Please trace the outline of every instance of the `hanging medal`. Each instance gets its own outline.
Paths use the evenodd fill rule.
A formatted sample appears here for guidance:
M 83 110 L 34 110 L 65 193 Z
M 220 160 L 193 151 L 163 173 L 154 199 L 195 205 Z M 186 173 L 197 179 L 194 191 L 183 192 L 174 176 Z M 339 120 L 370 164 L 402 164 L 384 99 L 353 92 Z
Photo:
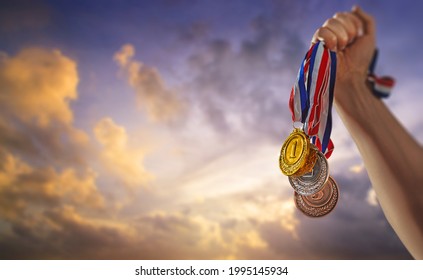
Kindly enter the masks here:
M 310 195 L 302 195 L 295 192 L 294 197 L 297 208 L 306 215 L 310 217 L 321 217 L 328 214 L 333 210 L 337 203 L 339 195 L 339 190 L 336 183 L 332 177 L 329 178 L 322 189 L 314 194 Z
M 305 57 L 298 73 L 297 80 L 291 91 L 289 106 L 291 111 L 294 125 L 294 130 L 285 141 L 282 147 L 279 162 L 282 173 L 288 176 L 290 184 L 294 188 L 297 207 L 307 215 L 317 217 L 316 213 L 320 211 L 321 202 L 314 204 L 316 197 L 323 197 L 328 201 L 336 199 L 335 203 L 325 204 L 325 214 L 329 213 L 336 204 L 338 193 L 336 183 L 327 184 L 329 178 L 329 169 L 327 160 L 330 156 L 334 147 L 330 137 L 332 121 L 331 116 L 336 69 L 336 54 L 328 50 L 323 43 L 319 42 L 312 45 Z M 316 208 L 313 215 L 306 214 L 312 209 Z M 295 126 L 295 124 L 301 124 L 300 128 Z M 334 191 L 336 187 L 336 197 Z

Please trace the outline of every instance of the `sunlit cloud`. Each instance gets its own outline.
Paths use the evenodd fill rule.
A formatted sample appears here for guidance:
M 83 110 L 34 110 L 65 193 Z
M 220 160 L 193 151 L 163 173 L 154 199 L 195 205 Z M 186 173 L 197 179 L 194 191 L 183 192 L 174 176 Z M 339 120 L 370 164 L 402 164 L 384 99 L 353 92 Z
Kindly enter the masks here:
M 39 125 L 44 127 L 50 124 L 53 120 L 68 124 L 73 121 L 73 114 L 69 106 L 69 102 L 77 98 L 77 93 L 76 88 L 79 81 L 76 68 L 76 63 L 62 54 L 59 50 L 50 51 L 38 48 L 32 48 L 28 49 L 24 49 L 15 56 L 11 57 L 3 56 L 0 62 L 0 83 L 2 86 L 0 93 L 0 103 L 2 114 L 9 114 L 14 117 L 26 122 L 34 122 Z
M 32 163 L 52 165 L 59 167 L 65 167 L 69 163 L 82 165 L 86 163 L 86 156 L 89 152 L 89 138 L 87 134 L 73 125 L 74 115 L 70 103 L 78 98 L 77 86 L 79 81 L 76 62 L 63 54 L 58 50 L 51 50 L 40 48 L 27 48 L 20 51 L 14 56 L 3 54 L 0 60 L 0 82 L 2 86 L 0 90 L 0 142 L 4 148 L 15 154 L 19 155 Z
M 2 162 L 0 176 L 0 194 L 2 203 L 0 208 L 4 210 L 7 215 L 8 210 L 15 215 L 21 211 L 14 212 L 14 210 L 23 210 L 30 212 L 33 208 L 41 208 L 63 204 L 69 204 L 97 208 L 102 207 L 104 202 L 102 196 L 99 192 L 95 183 L 96 174 L 92 171 L 88 170 L 82 174 L 78 175 L 74 169 L 69 168 L 59 172 L 55 171 L 52 167 L 42 168 L 31 167 L 20 159 L 8 153 L 1 153 Z M 16 200 L 21 203 L 17 203 L 18 209 L 11 208 L 10 202 Z
M 170 121 L 179 116 L 185 109 L 185 105 L 176 91 L 169 88 L 161 76 L 158 70 L 134 59 L 135 49 L 133 45 L 127 44 L 122 46 L 121 50 L 115 53 L 114 59 L 121 68 L 125 75 L 130 86 L 135 90 L 139 104 L 146 112 L 149 118 L 154 121 Z
M 98 122 L 94 128 L 94 133 L 98 141 L 102 146 L 101 157 L 108 170 L 120 178 L 124 182 L 126 186 L 133 187 L 145 186 L 145 184 L 153 178 L 153 175 L 146 171 L 142 163 L 145 151 L 139 149 L 128 147 L 128 136 L 124 127 L 117 125 L 111 118 L 104 118 Z

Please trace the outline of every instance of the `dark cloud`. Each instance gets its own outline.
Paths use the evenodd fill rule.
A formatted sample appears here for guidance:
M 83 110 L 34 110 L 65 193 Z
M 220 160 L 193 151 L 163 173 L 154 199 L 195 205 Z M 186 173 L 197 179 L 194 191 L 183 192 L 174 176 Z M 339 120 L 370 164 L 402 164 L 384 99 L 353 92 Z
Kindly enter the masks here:
M 41 127 L 30 124 L 23 123 L 10 117 L 6 120 L 0 120 L 0 143 L 2 147 L 17 155 L 24 157 L 29 162 L 33 164 L 44 165 L 52 165 L 60 169 L 70 165 L 77 167 L 80 166 L 86 166 L 87 162 L 87 155 L 94 153 L 89 142 L 88 137 L 84 132 L 74 127 L 55 122 L 50 127 Z
M 209 34 L 210 28 L 209 24 L 208 23 L 199 21 L 189 24 L 188 27 L 181 28 L 179 35 L 180 40 L 184 43 L 184 45 L 187 43 L 191 43 L 205 38 Z
M 177 214 L 161 214 L 143 215 L 134 220 L 118 221 L 111 219 L 95 219 L 82 215 L 72 206 L 62 205 L 45 211 L 35 217 L 24 220 L 16 220 L 12 223 L 10 232 L 0 232 L 0 259 L 206 259 L 223 257 L 224 252 L 219 240 L 214 238 L 218 228 L 209 225 L 190 217 Z
M 118 248 L 128 247 L 126 239 L 125 231 L 119 228 L 108 225 L 97 224 L 80 216 L 72 207 L 64 205 L 64 206 L 54 208 L 47 210 L 36 217 L 30 217 L 32 224 L 21 220 L 15 220 L 12 225 L 10 233 L 1 232 L 0 245 L 1 250 L 0 255 L 0 259 L 98 259 L 102 256 L 110 256 L 115 252 L 111 251 L 116 249 L 116 257 L 120 255 Z
M 236 125 L 249 132 L 248 135 L 257 135 L 263 138 L 268 136 L 279 141 L 279 134 L 283 128 L 283 119 L 290 120 L 290 114 L 287 107 L 287 103 L 291 86 L 294 81 L 296 72 L 307 46 L 302 42 L 296 29 L 292 28 L 299 19 L 295 17 L 297 13 L 295 5 L 288 5 L 282 9 L 279 5 L 273 14 L 262 14 L 252 19 L 249 26 L 244 26 L 251 31 L 249 36 L 241 39 L 239 46 L 234 44 L 232 40 L 221 38 L 207 38 L 203 46 L 198 48 L 189 58 L 192 79 L 187 88 L 192 94 L 192 101 L 201 107 L 209 122 L 219 131 L 234 131 Z

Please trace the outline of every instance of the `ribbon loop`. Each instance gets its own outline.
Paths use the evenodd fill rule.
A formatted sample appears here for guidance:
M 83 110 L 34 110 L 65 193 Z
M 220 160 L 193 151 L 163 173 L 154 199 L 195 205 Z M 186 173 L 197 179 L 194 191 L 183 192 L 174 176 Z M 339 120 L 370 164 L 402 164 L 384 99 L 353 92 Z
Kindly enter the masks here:
M 376 97 L 381 98 L 386 98 L 390 96 L 391 92 L 392 89 L 395 83 L 395 81 L 392 77 L 388 76 L 377 77 L 374 73 L 378 56 L 378 52 L 377 48 L 374 52 L 373 56 L 368 72 L 368 79 L 367 79 L 370 84 L 373 93 Z

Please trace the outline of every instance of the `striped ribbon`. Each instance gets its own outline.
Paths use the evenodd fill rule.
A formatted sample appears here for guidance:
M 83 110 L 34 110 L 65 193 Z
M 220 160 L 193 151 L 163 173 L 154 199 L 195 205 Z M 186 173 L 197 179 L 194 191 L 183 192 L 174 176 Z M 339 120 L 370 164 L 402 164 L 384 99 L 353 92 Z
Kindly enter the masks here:
M 385 76 L 379 77 L 374 74 L 374 72 L 377 60 L 378 54 L 378 50 L 376 49 L 373 56 L 372 61 L 369 67 L 368 74 L 368 80 L 370 84 L 373 93 L 376 97 L 381 98 L 385 98 L 389 97 L 392 89 L 395 83 L 394 79 L 393 78 L 389 76 Z
M 301 122 L 304 127 L 304 132 L 311 137 L 312 141 L 328 159 L 332 153 L 334 146 L 330 138 L 332 127 L 332 107 L 334 92 L 336 73 L 336 53 L 329 50 L 320 41 L 311 46 L 304 59 L 299 70 L 296 82 L 291 91 L 289 105 L 292 115 L 293 122 Z

